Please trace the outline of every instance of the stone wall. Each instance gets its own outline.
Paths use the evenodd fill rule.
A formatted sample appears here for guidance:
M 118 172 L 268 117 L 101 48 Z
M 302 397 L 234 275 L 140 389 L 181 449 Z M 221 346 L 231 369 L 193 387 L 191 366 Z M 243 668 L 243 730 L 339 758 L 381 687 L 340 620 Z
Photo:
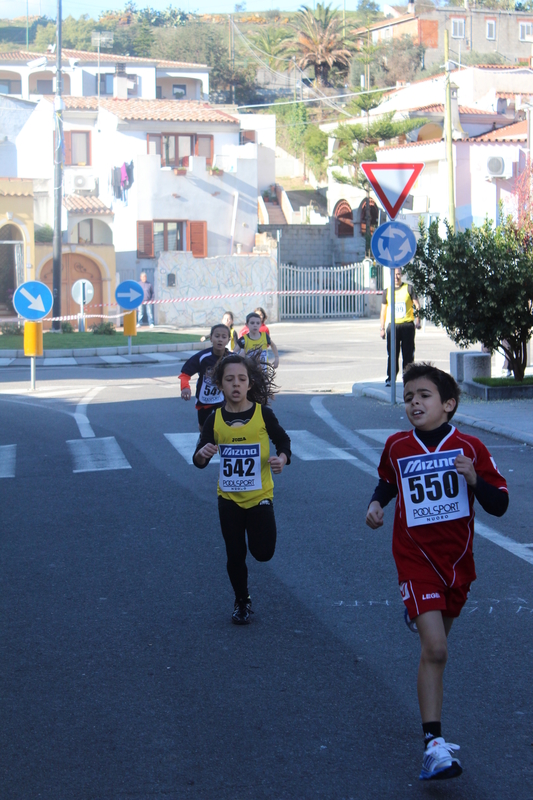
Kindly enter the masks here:
M 233 312 L 237 329 L 244 322 L 247 314 L 259 305 L 266 310 L 269 322 L 278 322 L 278 299 L 274 293 L 278 287 L 277 259 L 275 255 L 252 255 L 248 254 L 207 258 L 194 258 L 190 252 L 165 252 L 161 254 L 154 275 L 154 288 L 156 300 L 167 301 L 179 298 L 260 292 L 250 297 L 234 297 L 158 304 L 154 306 L 156 324 L 184 327 L 210 326 L 220 321 L 226 309 Z
M 281 230 L 280 255 L 281 263 L 304 267 L 331 266 L 359 262 L 365 257 L 365 240 L 359 234 L 353 237 L 340 238 L 335 235 L 334 220 L 327 225 L 258 225 L 258 232 L 269 232 L 275 240 L 277 230 Z

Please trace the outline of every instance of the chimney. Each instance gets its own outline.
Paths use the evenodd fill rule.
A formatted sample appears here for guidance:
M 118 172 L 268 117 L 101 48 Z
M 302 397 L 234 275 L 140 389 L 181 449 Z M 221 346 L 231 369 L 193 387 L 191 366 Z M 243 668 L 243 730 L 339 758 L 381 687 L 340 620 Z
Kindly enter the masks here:
M 407 7 L 407 13 L 410 14 L 414 15 L 415 13 L 415 4 L 413 1 L 409 1 Z
M 451 115 L 452 137 L 453 140 L 468 138 L 468 134 L 463 130 L 460 121 L 458 99 L 458 86 L 453 83 L 450 85 L 451 93 Z
M 117 63 L 115 70 L 115 73 L 113 85 L 114 90 L 113 95 L 116 99 L 128 99 L 128 77 L 126 71 L 125 64 Z

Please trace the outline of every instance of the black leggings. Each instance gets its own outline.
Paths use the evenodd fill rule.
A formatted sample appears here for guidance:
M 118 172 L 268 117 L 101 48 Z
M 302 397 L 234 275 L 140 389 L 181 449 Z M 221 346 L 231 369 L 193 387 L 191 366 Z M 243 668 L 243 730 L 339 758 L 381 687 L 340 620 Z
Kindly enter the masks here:
M 415 345 L 415 326 L 414 322 L 399 323 L 395 327 L 395 347 L 396 351 L 395 368 L 395 378 L 398 374 L 399 370 L 399 363 L 400 347 L 402 354 L 402 364 L 403 370 L 414 361 Z M 389 324 L 387 328 L 387 349 L 388 353 L 387 372 L 387 379 L 391 381 L 391 325 Z
M 248 546 L 251 554 L 258 561 L 264 562 L 268 561 L 274 556 L 277 532 L 272 501 L 268 500 L 250 508 L 243 508 L 235 502 L 218 496 L 219 515 L 222 532 L 225 541 L 227 557 L 227 571 L 237 599 L 245 599 L 248 595 L 246 556 L 247 552 L 246 541 L 246 532 L 248 537 Z

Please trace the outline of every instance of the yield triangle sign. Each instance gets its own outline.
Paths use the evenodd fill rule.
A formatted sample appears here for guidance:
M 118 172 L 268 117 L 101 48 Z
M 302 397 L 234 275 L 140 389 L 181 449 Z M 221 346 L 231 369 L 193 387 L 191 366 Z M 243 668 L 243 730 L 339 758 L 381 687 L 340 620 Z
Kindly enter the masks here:
M 408 194 L 424 167 L 424 163 L 387 163 L 365 162 L 360 165 L 381 203 L 391 219 L 396 217 L 407 198 Z

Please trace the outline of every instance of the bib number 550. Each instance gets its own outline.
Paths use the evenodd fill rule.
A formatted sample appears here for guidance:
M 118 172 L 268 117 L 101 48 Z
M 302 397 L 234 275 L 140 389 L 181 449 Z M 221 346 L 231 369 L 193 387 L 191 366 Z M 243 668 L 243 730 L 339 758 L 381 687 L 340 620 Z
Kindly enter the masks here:
M 416 476 L 410 477 L 408 481 L 410 493 L 411 502 L 416 505 L 423 503 L 425 500 L 434 501 L 440 500 L 444 495 L 449 499 L 457 497 L 459 493 L 459 480 L 457 472 L 451 470 L 441 474 L 439 473 L 432 473 L 421 476 Z

